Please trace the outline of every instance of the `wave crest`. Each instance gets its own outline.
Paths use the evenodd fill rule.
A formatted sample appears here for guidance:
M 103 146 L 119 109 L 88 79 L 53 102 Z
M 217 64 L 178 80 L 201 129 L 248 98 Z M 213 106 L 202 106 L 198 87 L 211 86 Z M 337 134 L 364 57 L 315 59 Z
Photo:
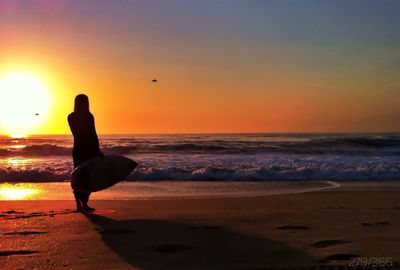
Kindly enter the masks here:
M 370 155 L 381 156 L 400 155 L 400 136 L 355 136 L 329 137 L 315 138 L 311 137 L 306 140 L 283 141 L 243 140 L 231 140 L 226 139 L 204 140 L 199 139 L 195 140 L 165 140 L 167 141 L 156 140 L 152 141 L 147 139 L 143 140 L 103 140 L 101 150 L 106 154 L 113 155 L 122 155 L 150 153 L 190 153 L 213 154 L 248 154 L 271 153 L 304 154 L 326 155 L 331 154 L 356 155 Z M 37 139 L 31 142 L 27 140 L 23 142 L 27 144 L 19 148 L 16 148 L 9 145 L 5 146 L 0 143 L 0 156 L 67 156 L 72 154 L 72 146 L 64 145 L 62 140 L 54 141 L 51 143 L 38 144 Z

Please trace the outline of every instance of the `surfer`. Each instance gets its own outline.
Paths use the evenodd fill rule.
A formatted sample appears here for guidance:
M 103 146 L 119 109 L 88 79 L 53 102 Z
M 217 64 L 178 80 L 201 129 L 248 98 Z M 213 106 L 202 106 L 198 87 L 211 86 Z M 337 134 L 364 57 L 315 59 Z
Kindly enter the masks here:
M 74 107 L 74 111 L 68 115 L 68 123 L 74 138 L 73 153 L 72 153 L 74 165 L 75 168 L 84 162 L 98 156 L 104 159 L 104 155 L 100 150 L 98 138 L 95 127 L 94 117 L 89 109 L 89 100 L 87 96 L 83 94 L 80 94 L 75 97 Z M 91 212 L 95 210 L 88 205 L 89 198 L 91 193 L 89 192 L 81 192 L 73 189 L 73 193 L 75 197 L 77 211 L 82 212 Z M 81 181 L 82 185 L 89 185 L 88 181 L 90 177 L 82 177 L 77 181 Z

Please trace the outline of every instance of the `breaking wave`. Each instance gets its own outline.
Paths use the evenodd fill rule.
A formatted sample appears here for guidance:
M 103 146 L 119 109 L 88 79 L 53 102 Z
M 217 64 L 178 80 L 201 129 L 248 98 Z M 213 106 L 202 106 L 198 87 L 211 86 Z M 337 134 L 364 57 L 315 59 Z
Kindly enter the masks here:
M 400 161 L 398 157 L 362 157 L 330 156 L 322 159 L 318 156 L 311 156 L 305 157 L 281 155 L 274 156 L 264 155 L 250 158 L 234 156 L 226 157 L 219 155 L 212 159 L 206 156 L 189 155 L 178 158 L 172 156 L 162 156 L 132 157 L 139 163 L 139 167 L 126 179 L 130 181 L 155 180 L 205 180 L 224 181 L 255 180 L 259 181 L 278 180 L 344 180 L 349 179 L 354 180 L 377 179 L 400 179 Z M 0 165 L 0 180 L 13 182 L 24 181 L 34 182 L 49 181 L 60 181 L 69 180 L 73 169 L 71 160 L 63 159 L 59 160 L 52 160 L 32 161 L 32 163 L 21 166 L 10 166 Z
M 101 149 L 107 155 L 122 155 L 130 157 L 139 163 L 139 167 L 128 177 L 128 181 L 149 180 L 209 180 L 222 181 L 255 180 L 261 181 L 276 180 L 319 180 L 372 179 L 400 179 L 400 134 L 368 134 L 364 135 L 344 134 L 240 134 L 234 135 L 225 134 L 221 135 L 195 135 L 101 136 Z M 44 181 L 68 181 L 72 171 L 72 138 L 68 136 L 52 136 L 20 139 L 0 138 L 0 181 L 27 181 L 31 182 Z

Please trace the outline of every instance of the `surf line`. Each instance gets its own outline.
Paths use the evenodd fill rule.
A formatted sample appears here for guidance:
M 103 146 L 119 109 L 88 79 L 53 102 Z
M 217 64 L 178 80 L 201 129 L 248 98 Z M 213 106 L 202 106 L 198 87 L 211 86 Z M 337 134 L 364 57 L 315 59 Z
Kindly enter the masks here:
M 321 181 L 321 182 L 329 184 L 330 185 L 325 187 L 321 187 L 309 188 L 310 189 L 295 191 L 289 193 L 294 194 L 295 194 L 311 192 L 327 190 L 340 188 L 342 185 L 336 182 L 331 181 L 327 180 L 328 181 Z

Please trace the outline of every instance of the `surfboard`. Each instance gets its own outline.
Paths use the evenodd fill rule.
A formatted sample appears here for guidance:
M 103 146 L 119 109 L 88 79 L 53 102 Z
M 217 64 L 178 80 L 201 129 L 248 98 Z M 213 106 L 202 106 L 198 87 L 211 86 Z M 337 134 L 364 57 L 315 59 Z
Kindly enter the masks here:
M 71 185 L 73 189 L 82 192 L 93 192 L 103 190 L 112 186 L 124 179 L 139 165 L 134 161 L 123 156 L 114 155 L 104 156 L 104 160 L 98 157 L 89 160 L 77 167 L 72 174 L 71 181 Z

